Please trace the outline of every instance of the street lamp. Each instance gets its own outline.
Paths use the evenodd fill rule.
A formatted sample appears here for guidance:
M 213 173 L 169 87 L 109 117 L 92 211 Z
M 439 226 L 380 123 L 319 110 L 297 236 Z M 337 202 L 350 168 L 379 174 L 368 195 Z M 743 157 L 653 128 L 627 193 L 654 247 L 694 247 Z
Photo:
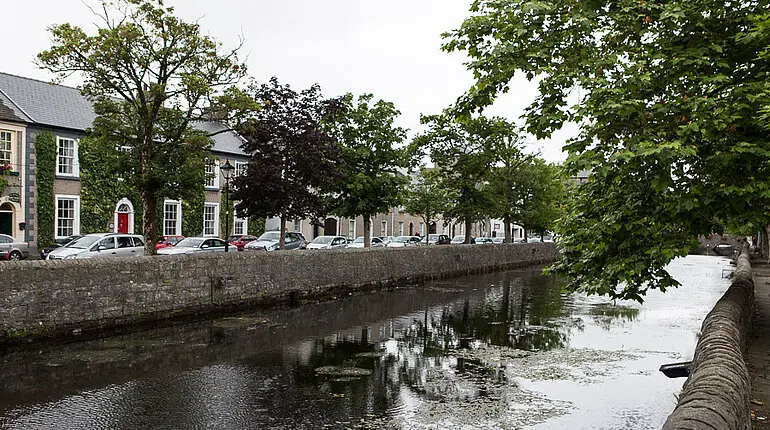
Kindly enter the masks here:
M 229 221 L 230 217 L 229 196 L 229 189 L 230 181 L 232 174 L 235 169 L 229 162 L 227 159 L 225 163 L 220 169 L 226 182 L 225 187 L 225 202 L 226 220 L 225 243 L 225 252 L 228 252 L 229 244 L 228 236 L 229 234 Z

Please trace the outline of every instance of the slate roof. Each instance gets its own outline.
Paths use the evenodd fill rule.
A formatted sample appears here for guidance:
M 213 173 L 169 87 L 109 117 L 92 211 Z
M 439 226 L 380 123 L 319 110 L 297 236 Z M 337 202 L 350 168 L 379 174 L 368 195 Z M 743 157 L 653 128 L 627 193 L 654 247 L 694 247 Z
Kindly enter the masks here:
M 84 131 L 92 125 L 95 115 L 92 104 L 86 97 L 82 95 L 79 89 L 4 73 L 0 72 L 0 120 L 8 115 L 8 120 L 16 119 L 23 122 L 61 128 Z M 233 131 L 218 134 L 212 137 L 214 143 L 212 151 L 232 154 L 245 155 L 240 148 L 241 138 Z M 225 128 L 221 123 L 199 122 L 193 126 L 207 132 L 219 131 Z

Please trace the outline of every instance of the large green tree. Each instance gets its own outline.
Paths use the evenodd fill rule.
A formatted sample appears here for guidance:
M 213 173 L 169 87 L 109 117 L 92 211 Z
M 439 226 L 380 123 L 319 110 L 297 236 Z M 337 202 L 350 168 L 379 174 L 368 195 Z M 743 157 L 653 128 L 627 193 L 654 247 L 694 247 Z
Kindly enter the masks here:
M 421 217 L 430 232 L 430 225 L 438 220 L 442 213 L 444 213 L 448 202 L 454 198 L 451 191 L 443 187 L 440 181 L 440 177 L 437 171 L 431 168 L 423 167 L 413 181 L 407 193 L 404 205 L 404 211 L 413 215 Z M 425 242 L 428 243 L 428 236 L 426 233 Z
M 379 213 L 387 213 L 390 208 L 400 205 L 403 199 L 407 178 L 398 171 L 408 167 L 409 161 L 406 148 L 402 144 L 407 134 L 403 128 L 395 126 L 394 122 L 400 113 L 392 103 L 380 100 L 374 103 L 372 94 L 365 94 L 355 98 L 350 93 L 338 100 L 340 109 L 328 121 L 329 130 L 342 146 L 342 174 L 333 199 L 330 200 L 330 212 L 343 217 L 354 218 L 361 215 L 364 223 L 364 246 L 369 247 L 371 243 L 371 218 Z
M 142 224 L 148 253 L 154 254 L 157 229 L 158 201 L 164 197 L 185 199 L 190 194 L 198 195 L 204 179 L 204 160 L 211 140 L 203 133 L 193 128 L 194 122 L 203 119 L 204 108 L 217 93 L 241 79 L 246 69 L 238 62 L 236 50 L 225 52 L 217 42 L 202 32 L 199 24 L 185 22 L 174 15 L 173 8 L 164 7 L 161 0 L 103 0 L 99 15 L 100 27 L 95 35 L 89 35 L 81 28 L 68 24 L 55 25 L 50 30 L 54 46 L 38 55 L 39 66 L 57 74 L 60 79 L 76 73 L 83 78 L 82 92 L 94 102 L 97 118 L 92 129 L 95 135 L 109 139 L 123 149 L 122 177 L 137 187 L 142 203 Z
M 239 215 L 254 218 L 280 217 L 280 231 L 286 231 L 286 220 L 318 217 L 325 212 L 325 196 L 340 177 L 339 161 L 342 151 L 339 145 L 323 128 L 324 120 L 340 109 L 338 101 L 323 99 L 319 85 L 298 92 L 272 78 L 269 83 L 253 85 L 250 91 L 252 98 L 262 107 L 254 112 L 236 128 L 246 141 L 241 147 L 251 156 L 245 174 L 235 178 L 233 200 L 240 202 L 234 207 Z M 280 237 L 280 248 L 285 249 L 285 238 L 283 233 Z
M 514 125 L 500 118 L 475 117 L 458 120 L 449 114 L 423 116 L 422 123 L 427 126 L 427 130 L 416 137 L 412 144 L 414 148 L 421 148 L 433 163 L 439 182 L 453 197 L 444 208 L 443 219 L 452 219 L 465 223 L 465 243 L 471 243 L 471 223 L 483 220 L 491 215 L 494 202 L 489 183 L 491 171 L 498 159 L 498 150 L 506 145 L 508 139 L 517 133 Z
M 770 201 L 770 142 L 762 109 L 768 106 L 768 15 L 761 1 L 726 2 L 721 0 L 625 0 L 617 1 L 535 0 L 476 0 L 462 27 L 446 34 L 446 51 L 464 50 L 471 58 L 467 64 L 477 82 L 458 102 L 457 112 L 465 116 L 492 103 L 498 94 L 509 90 L 511 79 L 518 74 L 538 81 L 540 94 L 527 111 L 527 131 L 544 138 L 568 121 L 580 124 L 580 134 L 565 147 L 570 154 L 565 166 L 571 171 L 591 170 L 590 180 L 579 188 L 559 229 L 562 258 L 552 269 L 570 276 L 570 289 L 641 301 L 648 288 L 665 289 L 679 284 L 664 268 L 673 258 L 687 254 L 697 235 L 721 231 L 724 224 L 764 226 Z

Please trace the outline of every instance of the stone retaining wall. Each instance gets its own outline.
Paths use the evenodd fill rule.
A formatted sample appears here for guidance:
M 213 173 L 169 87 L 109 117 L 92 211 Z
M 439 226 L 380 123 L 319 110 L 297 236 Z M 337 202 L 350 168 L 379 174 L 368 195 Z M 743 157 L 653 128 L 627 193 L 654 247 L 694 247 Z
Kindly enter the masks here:
M 317 251 L 217 253 L 183 256 L 162 256 L 110 259 L 3 262 L 0 267 L 0 342 L 48 336 L 60 336 L 75 333 L 89 333 L 199 314 L 225 312 L 261 304 L 334 296 L 368 288 L 413 283 L 429 279 L 545 263 L 555 260 L 557 252 L 552 243 L 432 246 L 397 249 L 356 249 Z
M 744 356 L 747 346 L 747 339 L 751 325 L 754 296 L 754 287 L 748 254 L 745 252 L 738 257 L 732 285 L 706 317 L 701 328 L 701 335 L 697 343 L 690 375 L 685 383 L 676 408 L 663 426 L 663 430 L 686 429 L 747 430 L 751 428 L 749 396 L 751 387 L 747 366 Z

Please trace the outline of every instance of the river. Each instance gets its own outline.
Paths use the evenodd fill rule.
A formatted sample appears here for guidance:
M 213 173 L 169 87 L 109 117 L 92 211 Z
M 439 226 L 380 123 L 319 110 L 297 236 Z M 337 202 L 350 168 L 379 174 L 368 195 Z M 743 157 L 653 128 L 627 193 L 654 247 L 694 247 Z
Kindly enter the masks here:
M 1 352 L 0 429 L 603 429 L 659 429 L 674 406 L 684 379 L 669 379 L 657 370 L 661 364 L 691 360 L 701 322 L 730 283 L 720 275 L 730 268 L 727 258 L 692 256 L 674 261 L 668 269 L 683 285 L 664 293 L 650 291 L 642 304 L 562 293 L 558 280 L 542 276 L 538 268 L 477 275 L 316 303 L 173 326 L 108 338 L 57 345 L 26 346 Z

